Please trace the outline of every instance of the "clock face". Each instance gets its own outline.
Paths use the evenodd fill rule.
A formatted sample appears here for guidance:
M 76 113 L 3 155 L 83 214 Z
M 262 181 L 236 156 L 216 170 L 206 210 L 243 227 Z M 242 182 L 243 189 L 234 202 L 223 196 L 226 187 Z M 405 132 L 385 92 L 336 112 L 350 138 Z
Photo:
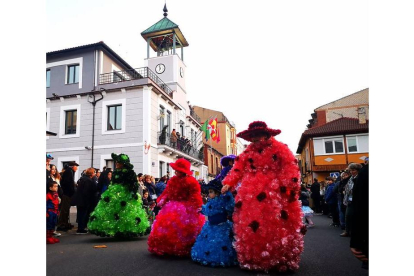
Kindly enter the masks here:
M 159 64 L 155 67 L 155 69 L 156 73 L 161 74 L 165 71 L 165 65 L 161 63 Z
M 183 79 L 184 75 L 184 71 L 182 67 L 180 67 L 180 75 Z

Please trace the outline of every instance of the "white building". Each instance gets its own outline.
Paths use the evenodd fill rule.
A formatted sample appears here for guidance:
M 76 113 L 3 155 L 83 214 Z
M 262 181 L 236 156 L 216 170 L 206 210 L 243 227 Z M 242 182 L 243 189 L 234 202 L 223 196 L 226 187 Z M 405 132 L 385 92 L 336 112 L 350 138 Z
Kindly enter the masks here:
M 47 105 L 46 109 L 47 131 L 56 132 L 57 136 L 46 136 L 47 149 L 55 158 L 53 163 L 61 170 L 68 161 L 76 161 L 80 165 L 78 173 L 91 166 L 101 169 L 105 166 L 114 167 L 110 153 L 124 153 L 128 155 L 136 173 L 150 174 L 157 178 L 170 171 L 173 176 L 173 170 L 168 164 L 182 157 L 191 162 L 195 178 L 206 178 L 207 169 L 198 151 L 201 145 L 199 132 L 200 124 L 199 120 L 187 103 L 187 93 L 185 84 L 186 68 L 183 59 L 183 49 L 188 43 L 177 25 L 168 19 L 166 12 L 163 19 L 141 33 L 148 44 L 146 67 L 134 69 L 117 54 L 102 42 L 47 53 L 46 73 L 47 77 Z M 170 133 L 174 129 L 189 140 L 184 144 L 179 142 L 176 146 L 170 143 Z M 156 57 L 149 56 L 151 48 L 157 53 Z

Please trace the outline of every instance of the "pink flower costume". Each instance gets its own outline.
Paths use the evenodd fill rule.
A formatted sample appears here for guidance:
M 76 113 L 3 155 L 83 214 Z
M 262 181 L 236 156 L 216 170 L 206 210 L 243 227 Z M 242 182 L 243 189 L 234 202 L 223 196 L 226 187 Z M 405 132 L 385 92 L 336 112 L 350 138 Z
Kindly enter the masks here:
M 275 269 L 281 272 L 288 270 L 297 270 L 299 266 L 300 255 L 303 250 L 303 236 L 306 231 L 303 227 L 301 205 L 298 199 L 300 192 L 300 174 L 296 159 L 286 145 L 275 140 L 272 136 L 279 134 L 280 130 L 269 129 L 264 122 L 257 121 L 250 124 L 248 130 L 241 132 L 237 136 L 249 141 L 254 137 L 263 136 L 269 138 L 253 142 L 235 159 L 235 163 L 232 169 L 222 183 L 233 188 L 241 181 L 241 185 L 238 189 L 233 217 L 235 238 L 235 248 L 240 266 L 245 269 L 270 271 L 268 270 Z
M 159 255 L 164 255 L 189 256 L 193 245 L 205 222 L 205 218 L 199 211 L 202 205 L 201 192 L 200 185 L 195 178 L 191 176 L 190 163 L 184 159 L 179 159 L 174 163 L 169 164 L 174 170 L 186 173 L 184 177 L 174 176 L 168 182 L 166 188 L 157 200 L 158 204 L 162 208 L 156 217 L 148 241 L 148 250 L 152 253 Z

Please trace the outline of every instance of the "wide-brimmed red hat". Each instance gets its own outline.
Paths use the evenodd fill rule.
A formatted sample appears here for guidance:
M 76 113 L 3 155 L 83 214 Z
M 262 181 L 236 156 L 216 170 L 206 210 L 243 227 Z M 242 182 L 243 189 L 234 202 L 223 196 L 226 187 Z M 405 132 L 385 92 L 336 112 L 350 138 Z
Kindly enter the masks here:
M 185 159 L 184 158 L 180 158 L 174 163 L 170 163 L 170 165 L 175 171 L 179 171 L 184 173 L 188 175 L 192 175 L 192 171 L 190 170 L 191 166 L 191 163 Z
M 276 129 L 278 130 L 268 128 L 266 123 L 262 121 L 255 121 L 251 123 L 250 122 L 248 129 L 241 132 L 236 135 L 236 136 L 244 139 L 250 142 L 252 137 L 255 136 L 263 134 L 267 134 L 271 136 L 275 136 L 281 133 L 281 130 Z

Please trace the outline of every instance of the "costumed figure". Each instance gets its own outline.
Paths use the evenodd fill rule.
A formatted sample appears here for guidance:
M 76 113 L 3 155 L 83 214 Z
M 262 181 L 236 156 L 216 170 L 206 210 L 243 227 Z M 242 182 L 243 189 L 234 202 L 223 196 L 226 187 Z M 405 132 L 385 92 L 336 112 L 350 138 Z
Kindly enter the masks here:
M 99 236 L 115 237 L 123 237 L 127 238 L 131 237 L 142 236 L 149 226 L 147 215 L 142 206 L 141 196 L 137 193 L 138 189 L 137 178 L 128 156 L 124 154 L 117 155 L 112 153 L 112 158 L 116 163 L 116 169 L 114 170 L 110 185 L 106 191 L 101 195 L 101 199 L 93 212 L 91 213 L 88 225 L 89 232 Z
M 281 131 L 268 128 L 265 122 L 255 121 L 250 124 L 248 129 L 236 135 L 252 143 L 235 160 L 235 164 L 223 182 L 223 193 L 241 183 L 235 201 L 235 209 L 233 217 L 235 240 L 234 244 L 240 266 L 245 269 L 267 271 L 274 269 L 280 272 L 288 270 L 297 270 L 299 266 L 300 255 L 303 250 L 303 236 L 306 232 L 306 228 L 302 222 L 303 215 L 298 197 L 300 193 L 300 174 L 296 158 L 292 154 L 287 145 L 277 141 L 272 136 L 278 135 Z
M 161 195 L 157 199 L 157 204 L 161 209 L 154 222 L 148 241 L 148 250 L 152 253 L 159 255 L 165 255 L 188 256 L 202 227 L 205 222 L 205 217 L 198 212 L 202 205 L 201 192 L 200 186 L 196 179 L 190 175 L 193 173 L 190 171 L 191 163 L 184 159 L 179 159 L 174 163 L 169 164 L 175 171 L 176 175 L 169 180 L 165 189 Z
M 232 215 L 234 207 L 234 199 L 231 192 L 227 192 L 223 195 L 219 195 L 222 188 L 221 180 L 215 179 L 204 186 L 209 196 L 208 203 L 202 206 L 202 214 L 208 216 L 208 221 L 206 221 L 191 251 L 191 257 L 193 261 L 198 262 L 204 265 L 209 265 L 213 267 L 220 266 L 224 267 L 237 265 L 237 255 L 232 245 L 233 239 L 233 223 L 228 220 L 228 217 Z
M 215 179 L 217 179 L 221 181 L 227 176 L 228 172 L 232 169 L 234 163 L 234 159 L 237 157 L 234 155 L 229 155 L 221 158 L 220 162 L 223 168 L 220 173 L 221 174 L 217 175 Z
M 46 223 L 47 233 L 46 240 L 47 244 L 52 244 L 61 242 L 60 241 L 60 240 L 54 237 L 53 234 L 55 230 L 57 223 L 59 212 L 59 203 L 60 203 L 57 191 L 58 191 L 58 183 L 55 181 L 49 181 L 48 185 L 49 189 L 49 190 L 46 196 L 46 210 L 47 208 L 46 217 Z

